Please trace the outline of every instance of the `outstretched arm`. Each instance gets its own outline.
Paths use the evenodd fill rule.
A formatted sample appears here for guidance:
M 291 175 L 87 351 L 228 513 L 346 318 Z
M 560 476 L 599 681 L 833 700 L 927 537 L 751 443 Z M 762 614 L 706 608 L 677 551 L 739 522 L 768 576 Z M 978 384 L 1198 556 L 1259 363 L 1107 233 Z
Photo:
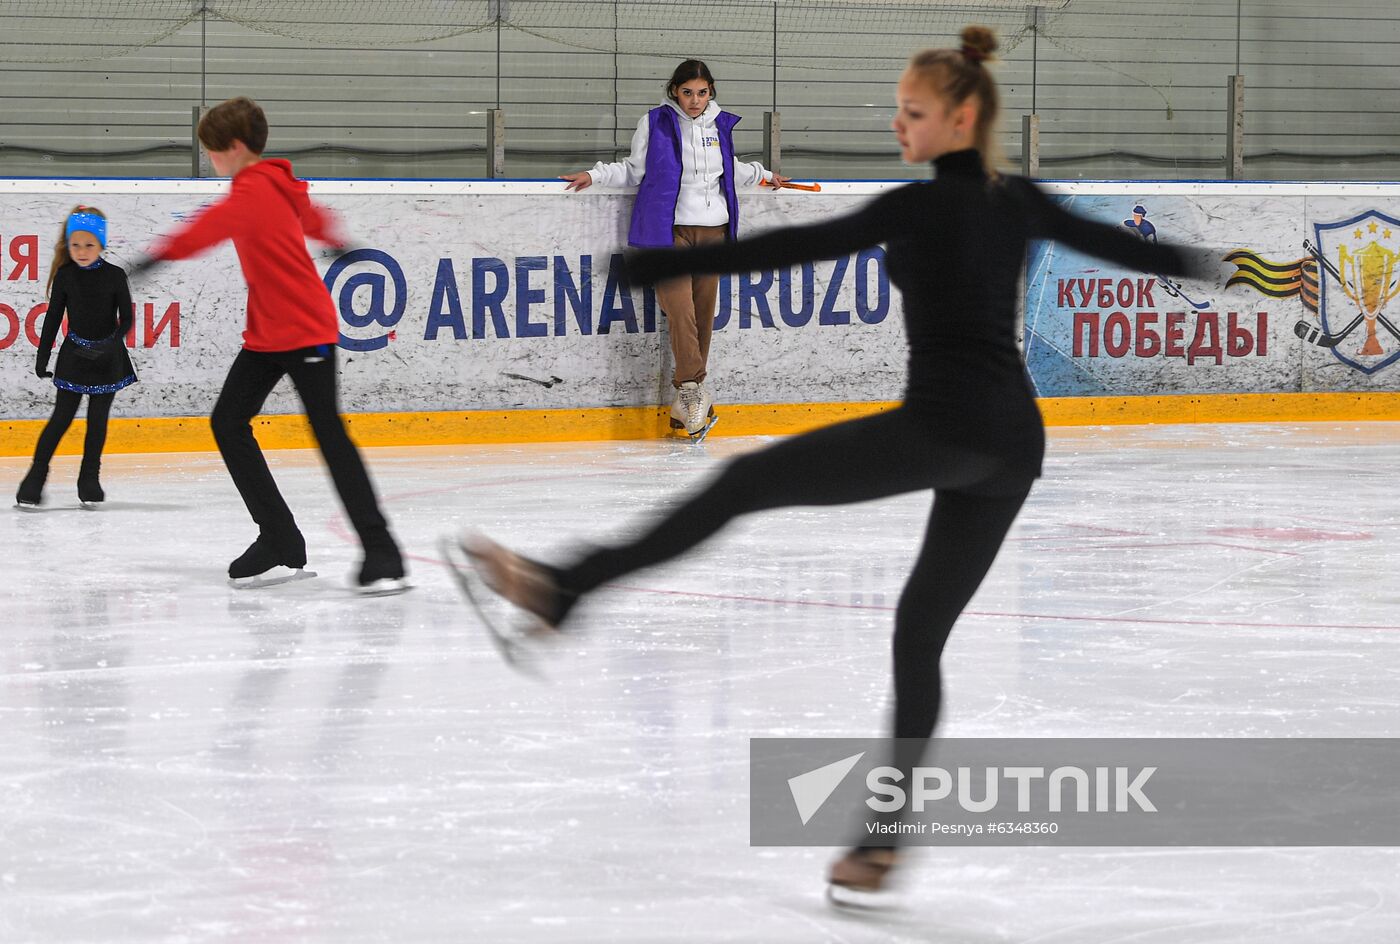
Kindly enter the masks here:
M 202 210 L 195 217 L 161 239 L 148 252 L 156 260 L 168 261 L 189 258 L 223 242 L 257 229 L 262 219 L 261 201 L 269 195 L 270 187 L 264 184 L 261 195 L 250 174 L 234 178 L 227 196 Z M 145 271 L 145 267 L 139 267 L 128 274 L 135 275 Z
M 256 218 L 251 205 L 242 201 L 236 203 L 227 198 L 206 208 L 188 223 L 161 239 L 150 251 L 150 255 L 159 260 L 177 260 L 196 255 L 256 226 Z
M 758 187 L 766 181 L 777 187 L 791 179 L 778 174 L 765 168 L 760 161 L 746 162 L 740 161 L 736 155 L 732 162 L 733 179 L 737 188 L 751 188 Z
M 637 187 L 645 175 L 646 156 L 650 134 L 649 113 L 642 116 L 632 138 L 629 157 L 619 162 L 597 162 L 590 170 L 561 176 L 569 182 L 565 190 L 581 190 L 595 184 L 602 187 Z
M 332 247 L 348 247 L 352 243 L 343 232 L 338 215 L 329 209 L 313 201 L 308 201 L 307 207 L 300 220 L 305 236 Z
M 150 271 L 162 264 L 164 260 L 151 255 L 146 254 L 139 257 L 136 262 L 126 267 L 128 284 L 142 281 Z
M 1200 254 L 1181 247 L 1149 241 L 1124 227 L 1105 224 L 1079 216 L 1064 209 L 1034 184 L 1023 180 L 1022 184 L 1030 215 L 1031 235 L 1036 238 L 1060 241 L 1089 255 L 1143 271 L 1168 275 L 1202 275 Z
M 884 241 L 896 231 L 903 201 L 899 196 L 905 188 L 882 195 L 857 212 L 822 223 L 778 229 L 755 236 L 731 242 L 714 243 L 690 249 L 648 249 L 629 252 L 626 258 L 629 281 L 645 284 L 684 274 L 740 272 L 784 268 L 807 261 L 837 258 Z

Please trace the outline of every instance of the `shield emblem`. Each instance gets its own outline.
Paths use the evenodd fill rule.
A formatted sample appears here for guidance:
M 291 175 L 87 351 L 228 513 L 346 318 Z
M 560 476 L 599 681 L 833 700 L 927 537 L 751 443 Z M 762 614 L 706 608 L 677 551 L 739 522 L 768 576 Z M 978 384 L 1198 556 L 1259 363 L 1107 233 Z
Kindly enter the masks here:
M 1324 332 L 1343 337 L 1331 350 L 1337 359 L 1369 376 L 1400 359 L 1400 305 L 1390 310 L 1388 304 L 1400 294 L 1400 221 L 1373 210 L 1343 221 L 1314 225 L 1315 246 L 1308 247 L 1319 263 L 1319 315 Z

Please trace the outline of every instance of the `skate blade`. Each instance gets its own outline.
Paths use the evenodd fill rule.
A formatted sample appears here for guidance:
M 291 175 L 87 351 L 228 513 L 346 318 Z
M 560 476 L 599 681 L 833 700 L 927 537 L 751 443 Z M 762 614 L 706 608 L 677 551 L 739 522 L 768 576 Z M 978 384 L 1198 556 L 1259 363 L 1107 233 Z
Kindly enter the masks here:
M 85 501 L 80 500 L 80 505 L 82 509 L 92 511 L 99 510 L 104 502 Z
M 413 585 L 408 582 L 406 578 L 382 578 L 363 585 L 356 583 L 352 587 L 361 596 L 389 596 L 403 593 L 413 589 Z
M 234 588 L 242 590 L 261 589 L 316 577 L 318 573 L 298 568 L 291 568 L 283 566 L 278 566 L 262 574 L 245 578 L 229 578 L 229 585 Z
M 717 422 L 718 416 L 712 414 L 704 428 L 695 433 L 689 434 L 691 441 L 696 444 L 703 443 L 708 434 Z
M 828 883 L 826 890 L 826 898 L 829 905 L 841 911 L 866 914 L 887 913 L 896 909 L 896 904 L 889 891 L 872 890 Z
M 37 513 L 44 510 L 41 504 L 37 503 L 19 502 L 17 501 L 14 506 L 16 510 L 26 513 Z
M 489 611 L 484 603 L 494 595 L 472 563 L 469 555 L 459 539 L 445 535 L 439 539 L 439 549 L 449 572 L 485 629 L 489 639 L 502 659 L 513 669 L 538 680 L 545 680 L 534 654 L 523 644 L 516 631 L 503 629 L 498 615 Z

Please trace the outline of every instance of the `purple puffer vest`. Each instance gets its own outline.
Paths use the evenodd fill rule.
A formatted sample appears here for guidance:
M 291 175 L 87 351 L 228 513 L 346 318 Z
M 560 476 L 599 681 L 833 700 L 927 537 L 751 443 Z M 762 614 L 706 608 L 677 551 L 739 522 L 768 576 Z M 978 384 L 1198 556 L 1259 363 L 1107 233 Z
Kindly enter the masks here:
M 628 243 L 634 247 L 671 247 L 674 243 L 673 229 L 676 204 L 679 196 L 682 171 L 681 147 L 678 116 L 670 106 L 660 106 L 649 111 L 649 135 L 644 176 L 639 188 L 632 215 Z M 720 179 L 729 217 L 728 239 L 737 239 L 738 205 L 733 176 L 734 149 L 731 130 L 740 120 L 739 116 L 721 111 L 715 122 L 719 137 L 723 173 Z

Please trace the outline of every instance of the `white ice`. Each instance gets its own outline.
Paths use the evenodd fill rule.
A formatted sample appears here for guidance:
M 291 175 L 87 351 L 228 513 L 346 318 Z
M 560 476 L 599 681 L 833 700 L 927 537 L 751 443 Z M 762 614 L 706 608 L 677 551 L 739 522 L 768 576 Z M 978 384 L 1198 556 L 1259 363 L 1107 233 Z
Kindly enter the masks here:
M 217 455 L 111 455 L 103 468 L 109 503 L 97 512 L 77 509 L 74 458 L 57 460 L 42 513 L 0 513 L 6 591 L 0 607 L 0 942 L 335 942 L 732 941 L 1368 944 L 1400 935 L 1400 851 L 1388 848 L 944 848 L 916 852 L 893 910 L 867 918 L 833 912 L 820 897 L 831 850 L 748 846 L 748 738 L 758 736 L 867 736 L 887 720 L 890 612 L 926 517 L 927 494 L 835 509 L 787 509 L 745 520 L 680 562 L 634 576 L 594 597 L 544 685 L 504 668 L 434 558 L 437 535 L 467 526 L 546 557 L 576 540 L 624 533 L 758 439 L 715 439 L 701 447 L 676 442 L 375 449 L 365 451 L 418 585 L 409 595 L 364 600 L 342 587 L 357 551 L 314 452 L 272 452 L 272 465 L 305 530 L 318 579 L 256 592 L 227 588 L 223 569 L 254 534 Z M 1394 736 L 1400 733 L 1399 428 L 1392 424 L 1058 429 L 1043 479 L 946 652 L 946 736 Z M 27 463 L 4 458 L 0 474 L 11 492 Z

